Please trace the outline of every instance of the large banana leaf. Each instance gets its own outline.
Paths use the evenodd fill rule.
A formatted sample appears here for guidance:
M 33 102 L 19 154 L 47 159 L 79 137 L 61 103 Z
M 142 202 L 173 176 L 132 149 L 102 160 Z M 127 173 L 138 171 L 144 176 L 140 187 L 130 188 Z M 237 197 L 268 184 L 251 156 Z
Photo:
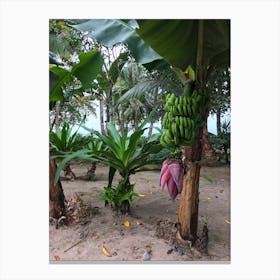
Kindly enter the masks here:
M 135 25 L 131 26 L 129 21 L 124 21 L 116 19 L 93 19 L 89 20 L 78 20 L 79 24 L 73 25 L 71 26 L 83 32 L 88 32 L 88 36 L 95 39 L 102 44 L 108 46 L 112 46 L 121 43 L 127 45 L 137 62 L 141 64 L 145 64 L 153 61 L 162 59 L 160 55 L 155 52 L 152 48 L 148 46 L 136 32 L 135 29 Z
M 81 31 L 88 32 L 90 36 L 96 39 L 101 43 L 110 46 L 119 43 L 125 43 L 131 51 L 137 62 L 148 65 L 153 68 L 155 63 L 165 60 L 171 65 L 180 69 L 184 70 L 191 64 L 195 69 L 196 65 L 198 42 L 198 24 L 199 20 L 172 19 L 168 20 L 163 19 L 137 20 L 139 28 L 134 24 L 134 26 L 129 25 L 129 21 L 125 21 L 113 19 L 99 19 L 95 20 L 80 20 L 79 24 L 72 26 Z M 202 62 L 204 66 L 221 67 L 229 67 L 230 59 L 230 20 L 212 20 L 202 20 L 203 24 L 203 37 Z
M 82 83 L 84 88 L 86 88 L 100 72 L 104 61 L 99 51 L 95 50 L 90 52 L 79 54 L 79 63 L 75 64 L 71 70 L 71 71 L 58 67 L 53 67 L 49 70 L 54 73 L 58 76 L 58 81 L 53 87 L 50 92 L 50 101 L 61 101 L 64 99 L 63 94 L 63 88 L 67 82 L 69 82 L 73 76 L 77 77 Z
M 176 20 L 137 20 L 140 28 L 136 30 L 143 40 L 149 45 L 167 61 L 173 66 L 185 70 L 189 65 L 196 66 L 196 62 L 198 45 L 198 24 L 199 20 L 183 20 L 180 19 Z M 230 20 L 202 20 L 203 26 L 203 33 L 202 64 L 207 66 L 210 65 L 218 67 L 222 66 L 227 67 L 229 66 L 230 54 Z

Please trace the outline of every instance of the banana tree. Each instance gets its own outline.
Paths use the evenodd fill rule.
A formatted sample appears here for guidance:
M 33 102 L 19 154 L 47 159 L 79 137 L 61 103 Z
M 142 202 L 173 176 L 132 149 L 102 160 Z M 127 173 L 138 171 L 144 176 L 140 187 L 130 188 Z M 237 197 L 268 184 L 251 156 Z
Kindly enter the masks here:
M 115 20 L 84 20 L 74 27 L 80 30 L 88 31 L 90 36 L 94 37 L 98 40 L 108 44 L 115 44 L 119 42 L 125 42 L 135 57 L 136 61 L 152 68 L 161 65 L 162 58 L 166 61 L 173 67 L 179 70 L 184 78 L 186 83 L 190 77 L 189 66 L 193 68 L 195 72 L 195 88 L 200 92 L 204 92 L 206 83 L 212 71 L 218 68 L 228 68 L 230 63 L 230 20 L 137 20 L 137 23 L 132 26 L 127 21 Z M 198 207 L 199 201 L 198 194 L 200 171 L 200 166 L 202 147 L 201 143 L 202 135 L 202 127 L 198 133 L 193 145 L 184 147 L 186 172 L 185 173 L 183 188 L 180 199 L 179 222 L 181 225 L 181 234 L 183 238 L 195 240 L 197 235 L 198 215 Z M 143 47 L 143 41 L 157 53 L 150 52 L 147 56 L 141 47 Z M 201 118 L 205 120 L 208 116 L 209 106 L 201 114 Z
M 205 87 L 210 75 L 214 69 L 221 68 L 228 68 L 230 61 L 230 20 L 142 20 L 137 22 L 140 27 L 137 32 L 141 37 L 148 44 L 173 66 L 179 68 L 184 72 L 190 66 L 194 67 L 195 75 L 195 88 L 202 92 L 206 92 Z M 178 220 L 181 226 L 181 235 L 186 239 L 195 240 L 197 236 L 199 196 L 199 182 L 201 162 L 202 144 L 202 128 L 201 128 L 192 146 L 184 146 L 186 173 L 184 180 L 183 187 L 180 199 L 179 217 Z M 209 105 L 202 114 L 202 119 L 207 120 Z M 154 36 L 154 30 L 157 30 L 157 36 Z M 185 76 L 189 79 L 189 74 Z

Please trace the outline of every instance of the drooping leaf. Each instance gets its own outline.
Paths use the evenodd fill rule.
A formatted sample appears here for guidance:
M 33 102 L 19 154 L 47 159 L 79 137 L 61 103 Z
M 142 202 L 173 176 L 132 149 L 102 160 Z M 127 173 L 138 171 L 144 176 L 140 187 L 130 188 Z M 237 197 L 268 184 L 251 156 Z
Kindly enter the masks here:
M 79 24 L 73 25 L 71 26 L 77 29 L 84 32 L 89 32 L 88 35 L 89 37 L 94 38 L 99 42 L 107 46 L 112 46 L 121 43 L 127 45 L 137 62 L 143 64 L 151 62 L 155 60 L 161 59 L 161 56 L 159 55 L 142 40 L 135 31 L 134 27 L 127 23 L 121 20 L 113 19 L 93 19 L 91 20 L 78 20 Z
M 71 71 L 69 71 L 60 67 L 53 67 L 49 70 L 54 73 L 58 76 L 58 81 L 52 89 L 50 93 L 50 101 L 61 101 L 64 99 L 63 92 L 63 88 L 74 76 L 78 78 L 82 83 L 85 88 L 89 85 L 98 74 L 101 70 L 103 63 L 103 59 L 101 55 L 98 50 L 94 50 L 89 52 L 80 54 L 79 57 L 80 62 L 74 65 Z
M 50 71 L 55 74 L 57 78 L 55 79 L 57 80 L 56 84 L 52 83 L 52 88 L 50 92 L 50 101 L 61 101 L 64 99 L 63 94 L 63 88 L 65 84 L 71 80 L 71 75 L 69 71 L 60 67 L 56 66 L 51 68 Z
M 179 20 L 137 20 L 140 28 L 135 31 L 143 38 L 143 40 L 162 56 L 166 61 L 172 65 L 185 70 L 187 66 L 195 63 L 196 53 L 197 31 L 197 22 L 193 20 Z
M 77 77 L 82 83 L 84 88 L 86 88 L 91 81 L 98 75 L 101 70 L 103 63 L 104 62 L 102 57 L 98 50 L 96 50 L 89 52 L 80 54 L 79 57 L 80 62 L 79 63 L 74 65 L 71 71 L 71 74 Z
M 198 37 L 198 20 L 153 20 L 137 20 L 139 27 L 136 31 L 147 44 L 149 45 L 169 63 L 174 66 L 184 70 L 190 65 L 196 65 L 196 61 Z M 226 65 L 228 66 L 229 62 L 230 38 L 230 20 L 203 20 L 204 31 L 203 34 L 203 56 L 202 60 L 204 65 L 211 65 L 215 66 Z
M 113 179 L 116 172 L 116 169 L 110 166 L 109 173 L 108 187 L 111 187 L 112 185 Z

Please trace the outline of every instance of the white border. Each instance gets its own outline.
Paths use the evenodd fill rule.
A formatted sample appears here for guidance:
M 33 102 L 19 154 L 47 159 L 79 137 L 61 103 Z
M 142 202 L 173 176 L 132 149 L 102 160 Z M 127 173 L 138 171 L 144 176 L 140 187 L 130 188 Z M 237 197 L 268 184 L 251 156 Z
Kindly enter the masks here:
M 1 2 L 1 58 L 0 62 L 1 72 L 1 185 L 0 200 L 1 228 L 0 279 L 124 279 L 255 279 L 279 279 L 279 153 L 279 1 L 273 1 L 95 1 L 21 1 L 7 0 Z M 49 265 L 48 260 L 48 166 L 47 162 L 48 150 L 48 18 L 230 18 L 232 25 L 232 201 L 232 247 L 231 264 L 144 265 Z M 36 135 L 34 140 L 30 135 Z

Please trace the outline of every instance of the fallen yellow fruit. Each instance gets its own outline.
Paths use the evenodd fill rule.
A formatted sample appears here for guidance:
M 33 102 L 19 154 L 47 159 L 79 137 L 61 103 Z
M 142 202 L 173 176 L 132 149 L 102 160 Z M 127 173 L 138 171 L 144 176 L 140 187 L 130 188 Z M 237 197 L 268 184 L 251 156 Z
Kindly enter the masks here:
M 125 221 L 124 224 L 125 227 L 130 227 L 130 222 L 129 221 Z
M 103 246 L 102 249 L 102 253 L 108 257 L 112 257 L 112 256 L 107 249 Z

